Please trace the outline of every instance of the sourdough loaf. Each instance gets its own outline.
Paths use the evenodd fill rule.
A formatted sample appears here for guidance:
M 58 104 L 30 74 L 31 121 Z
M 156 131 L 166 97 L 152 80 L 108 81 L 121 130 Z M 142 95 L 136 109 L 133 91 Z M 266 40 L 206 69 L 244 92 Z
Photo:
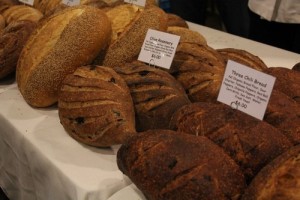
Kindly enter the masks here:
M 43 21 L 32 34 L 22 51 L 18 63 L 16 73 L 17 82 L 21 93 L 28 104 L 37 107 L 47 107 L 57 102 L 57 92 L 61 82 L 67 74 L 72 73 L 78 67 L 91 63 L 98 53 L 107 46 L 111 36 L 111 24 L 104 12 L 99 9 L 88 6 L 71 7 L 55 14 Z
M 93 146 L 102 147 L 106 147 L 117 144 L 121 144 L 129 137 L 135 133 L 135 122 L 133 105 L 129 90 L 124 80 L 112 69 L 107 67 L 93 66 L 84 66 L 78 68 L 73 74 L 67 75 L 63 82 L 59 93 L 58 108 L 60 120 L 66 131 L 75 139 L 80 142 Z
M 228 155 L 235 160 L 241 168 L 248 182 L 255 176 L 258 171 L 276 157 L 292 146 L 292 144 L 285 135 L 275 128 L 267 123 L 259 120 L 242 112 L 224 104 L 219 103 L 199 102 L 184 106 L 175 113 L 170 123 L 170 128 L 179 131 L 199 136 L 205 136 L 225 150 Z
M 129 87 L 133 100 L 136 113 L 136 123 L 137 131 L 144 131 L 150 129 L 164 129 L 168 128 L 170 120 L 174 112 L 182 106 L 190 103 L 190 102 L 183 88 L 179 82 L 167 72 L 160 69 L 152 67 L 144 63 L 137 61 L 131 63 L 127 63 L 119 67 L 114 68 L 122 77 L 126 82 Z
M 4 29 L 0 35 L 0 79 L 1 79 L 14 72 L 15 72 L 17 63 L 21 52 L 30 35 L 36 27 L 36 23 L 32 21 L 24 20 L 20 20 L 22 21 L 16 21 L 12 22 Z
M 126 143 L 122 145 L 117 154 L 117 163 L 120 170 L 131 179 L 134 184 L 140 189 L 149 200 L 187 200 L 191 199 L 212 200 L 238 200 L 245 188 L 245 184 L 244 177 L 236 163 L 219 147 L 204 136 L 197 137 L 192 135 L 176 132 L 169 130 L 152 130 L 140 133 L 129 139 Z

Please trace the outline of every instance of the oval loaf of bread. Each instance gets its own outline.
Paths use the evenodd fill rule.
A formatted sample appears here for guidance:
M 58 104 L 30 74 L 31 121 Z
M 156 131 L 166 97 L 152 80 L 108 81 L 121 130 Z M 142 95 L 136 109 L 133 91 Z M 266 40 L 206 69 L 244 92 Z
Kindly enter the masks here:
M 47 107 L 57 102 L 57 90 L 65 76 L 73 72 L 78 67 L 91 63 L 100 51 L 107 46 L 111 36 L 111 24 L 104 12 L 99 9 L 87 6 L 77 6 L 66 9 L 51 16 L 43 21 L 32 34 L 21 53 L 16 72 L 16 77 L 19 89 L 27 103 L 35 107 Z

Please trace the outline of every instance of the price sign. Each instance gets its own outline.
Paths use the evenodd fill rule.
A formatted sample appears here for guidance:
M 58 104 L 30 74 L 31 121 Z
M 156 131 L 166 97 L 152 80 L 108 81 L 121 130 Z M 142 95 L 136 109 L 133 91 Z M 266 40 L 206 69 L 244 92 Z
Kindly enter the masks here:
M 262 120 L 269 101 L 270 96 L 272 92 L 275 81 L 275 77 L 269 75 L 253 69 L 244 65 L 237 63 L 233 61 L 229 60 L 227 64 L 225 72 L 220 90 L 218 97 L 218 101 L 226 104 L 231 106 L 232 108 L 237 109 L 250 115 L 261 120 Z
M 133 4 L 143 7 L 145 7 L 146 1 L 147 0 L 125 0 L 123 1 L 131 4 Z
M 19 0 L 19 2 L 21 2 L 25 4 L 33 6 L 34 2 L 34 0 Z
M 73 6 L 80 5 L 80 0 L 62 0 L 62 3 L 69 6 Z
M 151 29 L 149 29 L 146 35 L 141 51 L 139 55 L 138 60 L 149 63 L 151 65 L 157 66 L 169 69 L 172 63 L 180 38 L 181 37 L 173 34 L 171 34 Z

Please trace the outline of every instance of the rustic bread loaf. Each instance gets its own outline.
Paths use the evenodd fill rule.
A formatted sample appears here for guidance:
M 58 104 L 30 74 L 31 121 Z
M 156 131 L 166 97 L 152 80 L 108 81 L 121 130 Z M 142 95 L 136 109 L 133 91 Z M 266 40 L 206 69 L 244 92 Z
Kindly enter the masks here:
M 300 145 L 297 145 L 281 155 L 265 167 L 259 173 L 254 179 L 247 189 L 245 193 L 241 199 L 244 200 L 300 200 Z
M 245 188 L 245 183 L 244 178 L 239 168 L 233 160 L 219 147 L 203 136 L 198 137 L 184 133 L 174 132 L 170 130 L 152 130 L 140 133 L 129 139 L 126 143 L 122 145 L 117 154 L 117 163 L 120 170 L 131 179 L 134 184 L 140 189 L 149 200 L 186 200 L 190 199 L 213 200 L 226 200 L 230 199 L 234 200 L 238 200 Z
M 286 135 L 293 144 L 300 144 L 300 105 L 294 100 L 293 99 L 282 92 L 275 89 L 276 90 L 273 90 L 271 95 L 269 101 L 264 118 L 264 122 L 265 121 L 282 131 L 282 133 Z
M 78 68 L 73 74 L 67 75 L 63 82 L 59 93 L 58 108 L 60 120 L 66 131 L 75 139 L 80 142 L 90 145 L 100 147 L 105 147 L 122 143 L 129 137 L 135 133 L 135 123 L 133 102 L 132 101 L 129 90 L 124 80 L 112 69 L 107 67 L 93 66 L 84 66 Z
M 22 20 L 29 20 L 34 22 L 38 22 L 43 16 L 43 14 L 38 10 L 32 7 L 24 5 L 14 5 L 12 6 L 11 6 L 5 10 L 4 10 L 2 14 L 4 18 L 5 18 L 6 24 L 10 24 L 12 22 Z
M 214 49 L 206 45 L 201 45 L 193 43 L 180 42 L 177 48 L 175 56 L 172 65 L 170 69 L 170 73 L 182 84 L 189 98 L 192 102 L 203 101 L 216 101 L 220 87 L 222 82 L 225 69 L 225 61 L 221 54 Z
M 150 129 L 164 129 L 168 128 L 170 119 L 175 111 L 182 106 L 190 103 L 190 102 L 181 84 L 172 76 L 167 72 L 160 69 L 152 67 L 144 63 L 137 61 L 131 63 L 127 63 L 119 67 L 113 69 L 124 79 L 129 87 L 133 100 L 136 113 L 136 123 L 137 131 L 144 131 Z
M 57 91 L 61 82 L 67 74 L 71 73 L 78 67 L 91 63 L 100 51 L 107 46 L 111 36 L 111 24 L 104 12 L 99 9 L 88 6 L 75 6 L 64 10 L 44 20 L 32 34 L 22 51 L 18 63 L 16 73 L 17 82 L 21 93 L 28 104 L 37 107 L 47 107 L 57 102 Z
M 207 137 L 216 144 L 223 148 L 228 155 L 236 161 L 236 162 L 241 168 L 248 182 L 255 176 L 258 171 L 273 159 L 285 151 L 292 146 L 291 142 L 278 130 L 267 123 L 259 120 L 242 112 L 224 104 L 219 103 L 199 102 L 184 106 L 175 113 L 170 123 L 170 128 L 177 131 L 184 132 L 198 136 L 202 135 Z
M 168 33 L 174 34 L 180 36 L 180 43 L 193 43 L 201 45 L 207 45 L 207 41 L 206 41 L 205 37 L 198 32 L 186 28 L 175 26 L 169 26 L 167 30 Z
M 22 21 L 16 21 L 12 22 L 1 32 L 0 37 L 0 79 L 1 79 L 14 72 L 15 72 L 17 63 L 22 49 L 28 39 L 30 35 L 36 27 L 36 23 L 32 21 L 24 20 L 20 20 Z
M 106 13 L 109 18 L 112 22 L 112 26 L 113 34 L 111 43 L 104 57 L 103 64 L 104 66 L 117 67 L 127 62 L 130 62 L 136 59 L 139 54 L 145 38 L 148 29 L 153 29 L 163 31 L 167 30 L 167 16 L 165 12 L 158 7 L 154 6 L 147 8 L 143 8 L 130 4 L 123 4 L 108 10 Z
M 274 88 L 286 94 L 296 101 L 296 102 L 300 103 L 300 72 L 298 71 L 282 67 L 272 67 L 265 69 L 265 71 L 264 72 L 275 77 L 276 77 Z
M 217 49 L 217 51 L 223 55 L 226 60 L 232 60 L 239 63 L 247 66 L 251 68 L 255 69 L 259 71 L 263 71 L 268 68 L 266 64 L 257 56 L 245 50 L 234 48 L 224 48 L 222 49 Z

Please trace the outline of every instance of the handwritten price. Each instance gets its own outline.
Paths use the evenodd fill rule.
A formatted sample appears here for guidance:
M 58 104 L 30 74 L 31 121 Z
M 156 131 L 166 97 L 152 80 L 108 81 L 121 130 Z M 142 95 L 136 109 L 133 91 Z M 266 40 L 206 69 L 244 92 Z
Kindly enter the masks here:
M 238 109 L 240 107 L 244 109 L 248 108 L 247 107 L 247 104 L 243 103 L 239 101 L 235 101 L 231 102 L 230 106 L 235 109 Z
M 158 59 L 158 60 L 162 58 L 161 57 L 160 55 L 152 54 L 151 58 Z

